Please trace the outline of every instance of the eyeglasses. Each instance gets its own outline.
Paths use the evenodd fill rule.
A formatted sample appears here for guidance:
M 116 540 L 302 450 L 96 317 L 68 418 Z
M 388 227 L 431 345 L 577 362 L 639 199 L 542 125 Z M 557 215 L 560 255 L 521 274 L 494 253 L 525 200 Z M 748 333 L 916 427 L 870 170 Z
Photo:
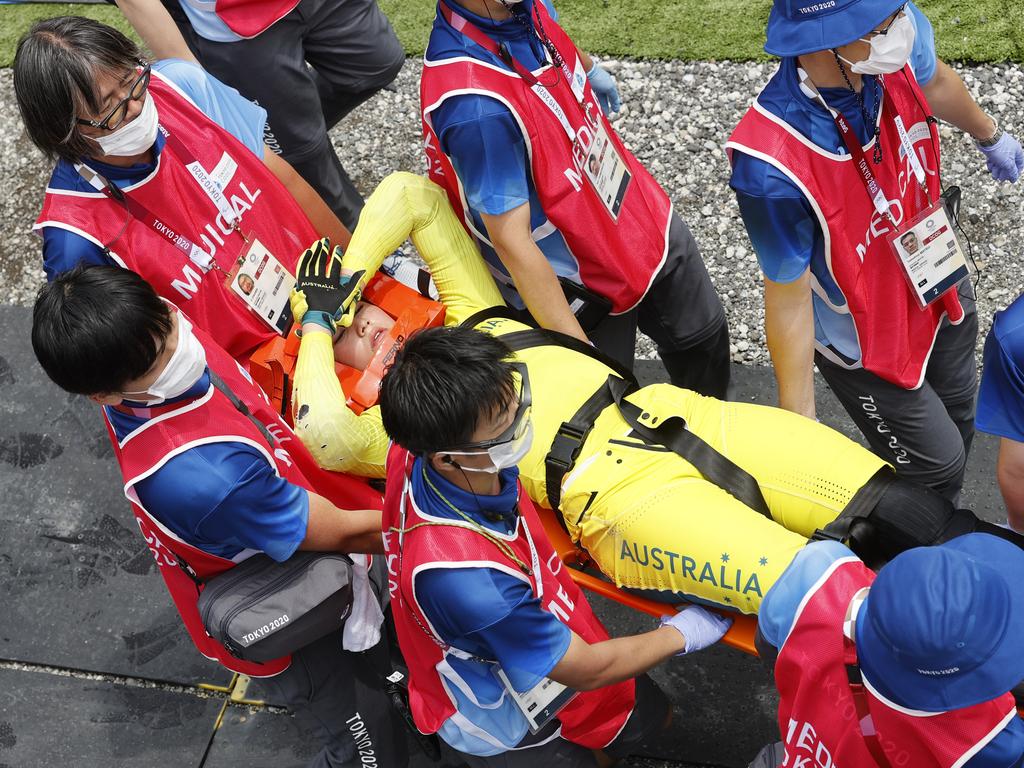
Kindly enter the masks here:
M 867 37 L 872 37 L 878 35 L 886 35 L 899 18 L 904 15 L 908 3 L 904 3 L 892 16 L 883 28 L 874 30 L 868 33 Z
M 510 426 L 497 436 L 488 440 L 454 446 L 444 451 L 462 451 L 483 452 L 490 448 L 519 439 L 529 425 L 532 408 L 532 398 L 528 373 L 524 363 L 511 363 L 512 367 L 520 376 L 520 386 L 519 399 L 514 418 Z
M 76 123 L 104 130 L 111 131 L 116 129 L 125 121 L 128 111 L 129 101 L 139 101 L 145 94 L 151 77 L 151 65 L 140 61 L 139 64 L 143 67 L 142 71 L 130 87 L 127 96 L 117 103 L 104 119 L 97 121 L 79 118 Z

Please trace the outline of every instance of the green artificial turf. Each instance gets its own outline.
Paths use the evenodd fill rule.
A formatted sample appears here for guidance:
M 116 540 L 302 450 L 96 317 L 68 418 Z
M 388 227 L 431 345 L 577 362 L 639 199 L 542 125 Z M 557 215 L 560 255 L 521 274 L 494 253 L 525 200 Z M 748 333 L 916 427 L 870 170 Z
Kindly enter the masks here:
M 605 55 L 639 58 L 706 60 L 742 60 L 766 58 L 761 49 L 770 0 L 606 0 L 555 0 L 564 25 L 582 49 Z M 939 53 L 944 59 L 973 62 L 1024 61 L 1024 0 L 919 0 L 918 5 L 928 14 L 935 27 Z M 88 15 L 128 29 L 116 8 L 105 5 L 24 4 L 0 5 L 0 66 L 10 66 L 18 38 L 35 19 L 66 13 Z M 410 55 L 422 55 L 434 13 L 434 0 L 379 0 Z

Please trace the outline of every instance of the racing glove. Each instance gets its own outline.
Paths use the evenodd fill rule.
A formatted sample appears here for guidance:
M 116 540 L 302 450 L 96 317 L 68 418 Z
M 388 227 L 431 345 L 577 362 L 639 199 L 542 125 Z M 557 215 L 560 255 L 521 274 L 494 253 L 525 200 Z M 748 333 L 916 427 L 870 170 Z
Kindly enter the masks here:
M 661 626 L 671 626 L 682 634 L 685 639 L 685 649 L 677 655 L 689 654 L 703 649 L 719 641 L 725 634 L 733 623 L 733 619 L 724 617 L 716 613 L 697 605 L 692 605 L 671 616 L 662 616 L 661 621 Z
M 1000 130 L 998 140 L 989 146 L 976 142 L 976 146 L 985 156 L 988 169 L 995 180 L 1016 182 L 1024 169 L 1024 152 L 1018 140 L 1010 134 Z
M 621 108 L 621 99 L 614 78 L 603 68 L 595 62 L 586 75 L 593 91 L 605 115 L 619 112 Z
M 339 326 L 346 327 L 351 325 L 364 284 L 365 271 L 361 270 L 349 276 L 341 275 L 342 251 L 339 245 L 332 252 L 329 239 L 325 237 L 315 243 L 301 255 L 296 270 L 296 284 L 290 299 L 293 316 L 300 319 L 302 324 L 313 323 L 320 325 L 333 334 Z

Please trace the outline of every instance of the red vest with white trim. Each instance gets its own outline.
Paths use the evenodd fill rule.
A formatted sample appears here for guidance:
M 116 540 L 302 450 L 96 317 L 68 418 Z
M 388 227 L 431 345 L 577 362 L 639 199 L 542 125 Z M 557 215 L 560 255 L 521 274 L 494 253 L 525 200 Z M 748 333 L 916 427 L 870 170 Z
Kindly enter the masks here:
M 180 305 L 199 327 L 208 332 L 233 358 L 243 359 L 276 333 L 225 285 L 226 275 L 214 269 L 205 273 L 147 223 L 136 219 L 121 204 L 98 191 L 88 193 L 47 189 L 43 209 L 33 229 L 53 226 L 70 230 L 109 250 L 115 261 L 145 278 L 159 295 Z M 297 203 L 261 160 L 233 136 L 207 117 L 169 81 L 153 72 L 149 88 L 156 105 L 161 126 L 179 139 L 210 174 L 219 163 L 224 167 L 237 166 L 222 190 L 241 218 L 240 225 L 244 232 L 252 232 L 288 270 L 294 273 L 299 254 L 319 236 Z M 245 245 L 240 233 L 233 231 L 182 162 L 165 143 L 154 172 L 147 179 L 123 190 L 171 227 L 205 249 L 225 271 L 230 271 Z
M 844 625 L 847 609 L 857 592 L 873 583 L 876 575 L 855 557 L 833 563 L 832 571 L 809 596 L 779 654 L 774 674 L 780 695 L 779 724 L 786 745 L 788 766 L 837 764 L 845 768 L 878 768 L 863 738 L 844 663 Z M 1010 693 L 988 702 L 948 712 L 932 713 L 904 709 L 874 694 L 865 675 L 869 711 L 884 752 L 891 765 L 918 768 L 948 768 L 959 766 L 984 747 L 1017 713 Z
M 259 450 L 281 478 L 327 498 L 338 507 L 349 509 L 380 509 L 382 497 L 361 479 L 321 469 L 247 373 L 206 334 L 197 327 L 193 331 L 206 351 L 207 363 L 266 428 L 274 439 L 273 449 L 259 429 L 211 384 L 206 393 L 194 400 L 134 411 L 152 418 L 119 441 L 107 419 L 108 432 L 123 476 L 125 493 L 184 624 L 199 652 L 234 671 L 252 676 L 270 676 L 288 667 L 289 657 L 263 663 L 242 662 L 207 634 L 195 605 L 201 588 L 178 563 L 185 562 L 202 582 L 233 567 L 236 562 L 203 551 L 181 539 L 146 511 L 133 486 L 140 480 L 158 471 L 170 458 L 196 445 L 218 442 L 244 443 Z
M 421 513 L 412 496 L 407 474 L 413 458 L 397 445 L 391 445 L 387 460 L 387 479 L 383 518 L 384 538 L 395 623 L 402 651 L 409 666 L 410 707 L 417 727 L 424 733 L 434 733 L 457 711 L 436 668 L 445 662 L 447 654 L 460 655 L 459 650 L 450 648 L 426 629 L 431 624 L 415 600 L 414 573 L 422 569 L 458 567 L 463 563 L 489 563 L 509 574 L 510 559 L 493 543 L 462 522 L 445 520 L 441 526 Z M 590 644 L 608 639 L 608 635 L 544 534 L 542 524 L 529 497 L 520 490 L 519 501 L 520 516 L 515 538 L 505 541 L 520 559 L 532 567 L 528 576 L 512 565 L 516 576 L 528 582 L 544 608 Z M 635 681 L 631 680 L 579 694 L 558 713 L 562 737 L 587 748 L 600 749 L 611 743 L 623 728 L 633 709 L 635 698 Z M 403 506 L 405 510 L 405 534 L 400 532 Z M 402 568 L 398 573 L 400 545 Z
M 666 193 L 625 146 L 603 114 L 588 82 L 584 82 L 585 115 L 569 83 L 557 66 L 548 66 L 535 73 L 542 83 L 557 82 L 545 91 L 560 105 L 578 139 L 571 143 L 559 119 L 515 72 L 503 70 L 491 64 L 459 58 L 425 62 L 421 80 L 421 105 L 429 178 L 446 190 L 454 210 L 462 215 L 466 228 L 474 235 L 472 219 L 457 175 L 432 126 L 431 113 L 447 99 L 469 93 L 493 97 L 507 106 L 523 131 L 535 189 L 548 220 L 559 230 L 579 266 L 580 279 L 587 288 L 611 301 L 614 315 L 629 311 L 643 298 L 666 258 L 671 205 Z M 583 170 L 597 122 L 601 122 L 633 177 L 617 218 L 613 220 Z M 542 17 L 543 27 L 568 66 L 577 60 L 577 50 L 571 39 L 548 14 L 543 2 L 533 4 Z
M 907 389 L 916 389 L 923 381 L 927 363 L 940 323 L 946 314 L 954 324 L 963 320 L 964 312 L 954 287 L 922 311 L 911 291 L 901 265 L 888 240 L 893 228 L 889 220 L 876 212 L 851 157 L 824 150 L 755 102 L 739 123 L 726 145 L 730 152 L 741 151 L 777 167 L 801 189 L 816 213 L 825 241 L 825 258 L 832 276 L 847 301 L 846 308 L 833 306 L 823 290 L 817 294 L 839 312 L 851 313 L 861 349 L 861 366 L 882 378 Z M 908 65 L 902 72 L 878 79 L 884 86 L 880 119 L 883 162 L 870 165 L 889 202 L 890 212 L 899 225 L 915 217 L 929 205 L 927 195 L 915 179 L 909 158 L 901 158 L 901 144 L 894 118 L 901 115 L 926 172 L 933 199 L 938 200 L 940 157 L 937 129 L 927 123 L 926 101 Z M 873 143 L 864 150 L 871 159 Z
M 244 38 L 252 38 L 263 32 L 286 15 L 297 6 L 299 0 L 215 0 L 215 13 L 233 32 Z

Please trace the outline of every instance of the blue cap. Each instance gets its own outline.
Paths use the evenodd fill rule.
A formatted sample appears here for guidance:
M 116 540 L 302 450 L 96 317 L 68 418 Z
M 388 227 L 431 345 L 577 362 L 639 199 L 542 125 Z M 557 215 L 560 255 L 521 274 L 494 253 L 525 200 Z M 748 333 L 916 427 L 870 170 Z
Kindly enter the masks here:
M 765 52 L 782 57 L 791 57 L 834 48 L 856 41 L 870 32 L 905 4 L 906 0 L 774 0 L 768 22 Z
M 993 535 L 976 533 L 959 537 L 939 547 L 921 547 L 902 553 L 881 569 L 855 622 L 858 661 L 868 683 L 882 696 L 903 707 L 930 712 L 947 711 L 971 706 L 1000 697 L 1024 679 L 1024 588 L 1024 550 Z

